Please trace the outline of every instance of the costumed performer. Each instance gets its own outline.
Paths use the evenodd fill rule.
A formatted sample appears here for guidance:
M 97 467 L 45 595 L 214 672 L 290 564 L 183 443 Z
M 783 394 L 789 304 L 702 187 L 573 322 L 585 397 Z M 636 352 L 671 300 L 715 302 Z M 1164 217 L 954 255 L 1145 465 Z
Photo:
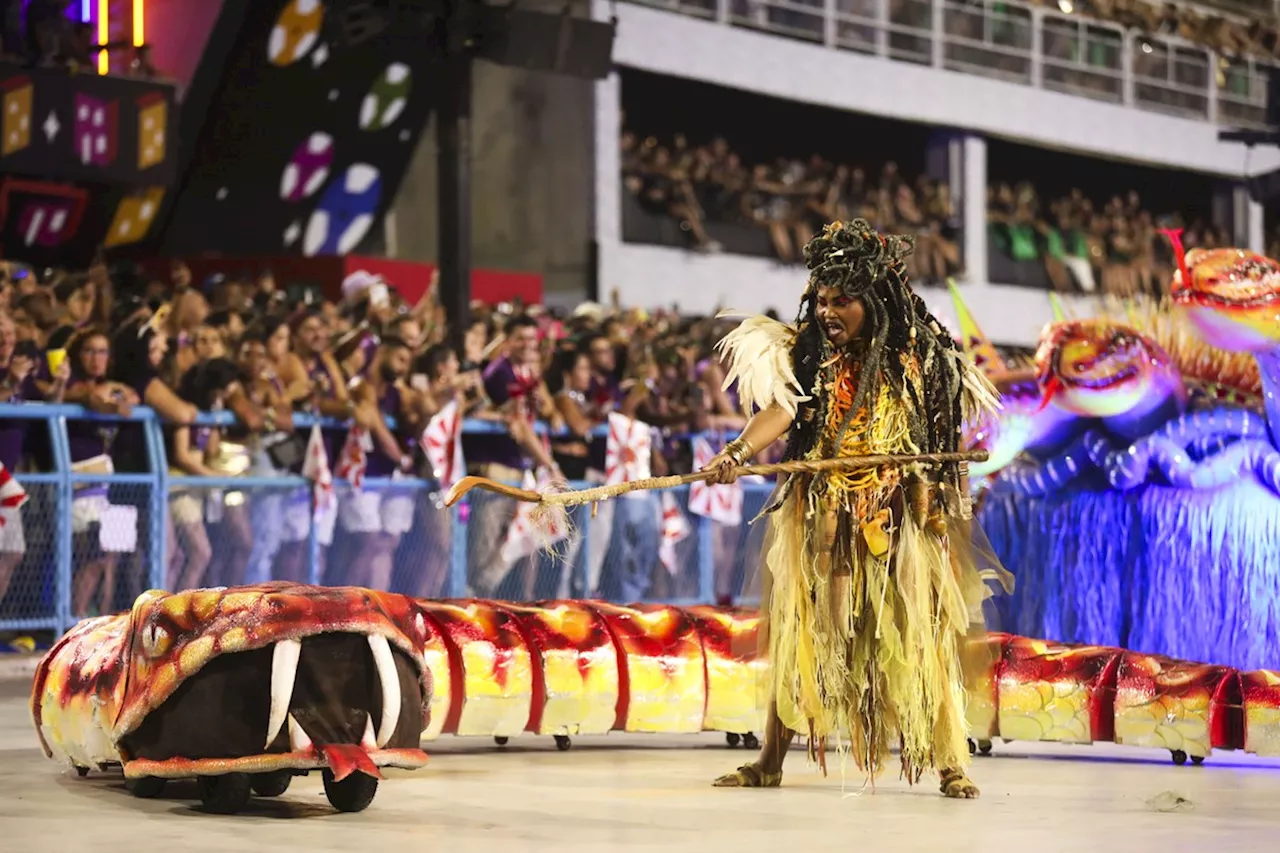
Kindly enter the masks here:
M 970 538 L 971 510 L 965 465 L 953 463 L 938 467 L 881 468 L 842 473 L 793 475 L 781 481 L 760 516 L 768 515 L 761 609 L 767 620 L 760 635 L 770 660 L 769 717 L 759 758 L 714 782 L 720 787 L 777 787 L 784 758 L 795 732 L 808 735 L 809 756 L 825 770 L 826 741 L 833 736 L 872 780 L 884 768 L 894 733 L 900 738 L 902 773 L 914 785 L 927 769 L 939 772 L 942 793 L 953 798 L 977 798 L 979 790 L 966 775 L 969 758 L 965 721 L 966 673 L 977 673 L 981 665 L 963 660 L 968 653 L 988 654 L 982 615 L 987 579 L 1010 580 L 994 561 L 980 572 Z M 789 432 L 785 459 L 818 459 L 876 454 L 926 454 L 958 451 L 964 424 L 999 406 L 994 390 L 908 285 L 904 259 L 914 246 L 911 238 L 877 233 L 866 220 L 829 224 L 803 250 L 810 275 L 795 328 L 764 317 L 748 318 L 719 344 L 731 354 L 727 383 L 736 381 L 745 406 L 756 411 L 742 433 L 706 466 L 722 471 L 716 482 L 732 482 L 732 469 Z

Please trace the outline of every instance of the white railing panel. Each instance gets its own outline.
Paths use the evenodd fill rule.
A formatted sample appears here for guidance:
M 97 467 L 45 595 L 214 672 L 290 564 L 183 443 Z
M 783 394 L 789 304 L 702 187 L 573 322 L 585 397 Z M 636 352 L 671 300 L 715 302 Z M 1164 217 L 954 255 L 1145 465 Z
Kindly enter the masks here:
M 1264 126 L 1267 78 L 1275 66 L 1259 58 L 1222 58 L 1205 48 L 1173 37 L 1139 35 L 1109 23 L 1074 14 L 1064 14 L 1015 0 L 676 0 L 630 0 L 635 3 L 834 48 L 965 73 L 1217 124 L 1255 128 Z

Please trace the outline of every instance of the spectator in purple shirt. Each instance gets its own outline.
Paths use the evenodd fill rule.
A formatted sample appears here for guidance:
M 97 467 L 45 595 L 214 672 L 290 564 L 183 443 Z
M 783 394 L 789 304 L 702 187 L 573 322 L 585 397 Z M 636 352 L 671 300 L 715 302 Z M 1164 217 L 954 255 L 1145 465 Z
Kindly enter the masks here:
M 90 607 L 98 591 L 98 614 L 115 611 L 115 573 L 117 554 L 103 548 L 103 518 L 110 506 L 108 485 L 104 482 L 76 485 L 72 502 L 72 522 L 74 574 L 72 597 L 72 615 L 81 618 L 90 615 Z M 83 405 L 95 413 L 127 416 L 140 401 L 134 389 L 108 379 L 110 364 L 110 339 L 102 330 L 90 326 L 74 336 L 67 347 L 67 360 L 71 367 L 71 378 L 64 397 L 65 402 Z M 73 472 L 111 474 L 114 469 L 111 459 L 114 441 L 121 425 L 118 421 L 96 420 L 71 420 L 67 428 Z
M 13 319 L 6 313 L 0 313 L 0 403 L 19 403 L 40 398 L 34 383 L 36 360 L 31 354 L 17 351 L 18 344 Z M 0 605 L 9 588 L 14 572 L 25 554 L 26 546 L 21 510 L 0 508 Z M 19 420 L 0 420 L 0 463 L 11 472 L 17 472 L 23 457 L 27 422 Z
M 492 362 L 483 373 L 484 389 L 494 408 L 489 418 L 504 420 L 508 428 L 505 434 L 464 436 L 464 453 L 469 473 L 519 485 L 525 472 L 535 463 L 559 475 L 559 469 L 535 434 L 533 426 L 537 417 L 544 414 L 555 427 L 562 423 L 545 388 L 539 366 L 538 323 L 530 317 L 519 315 L 509 320 L 506 329 L 506 354 Z M 486 494 L 471 503 L 468 526 L 469 582 L 475 595 L 491 596 L 511 569 L 499 557 L 509 527 L 516 514 L 515 500 Z
M 371 478 L 385 478 L 408 472 L 412 465 L 412 443 L 400 437 L 414 435 L 421 429 L 421 406 L 415 405 L 416 395 L 405 383 L 412 361 L 412 353 L 407 343 L 397 338 L 387 338 L 377 347 L 365 376 L 356 379 L 351 388 L 356 424 L 366 430 L 373 447 L 368 451 L 365 475 Z M 353 534 L 358 545 L 341 582 L 382 590 L 390 590 L 394 555 L 401 539 L 412 527 L 414 515 L 414 492 L 380 488 L 365 488 L 359 491 L 349 490 L 340 496 L 338 522 L 346 533 Z M 397 426 L 395 433 L 386 424 L 386 416 L 396 418 Z

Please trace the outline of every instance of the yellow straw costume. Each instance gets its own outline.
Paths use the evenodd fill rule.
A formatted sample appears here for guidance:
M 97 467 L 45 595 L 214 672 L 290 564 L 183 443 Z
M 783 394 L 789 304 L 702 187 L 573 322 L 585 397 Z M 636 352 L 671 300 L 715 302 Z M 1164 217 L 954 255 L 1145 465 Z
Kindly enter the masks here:
M 969 640 L 983 635 L 981 604 L 988 594 L 985 579 L 1007 580 L 999 569 L 977 570 L 969 542 L 970 505 L 953 485 L 931 482 L 929 469 L 882 469 L 825 475 L 802 475 L 782 484 L 770 503 L 762 588 L 767 623 L 762 635 L 771 665 L 770 694 L 784 726 L 809 737 L 809 754 L 824 767 L 827 738 L 850 750 L 859 768 L 875 779 L 898 737 L 904 776 L 914 785 L 926 769 L 964 770 L 969 761 L 965 725 L 967 653 L 985 654 L 986 642 Z M 925 399 L 915 354 L 890 355 L 900 359 L 906 386 L 897 394 L 888 381 L 878 381 L 862 410 L 853 411 L 862 367 L 839 353 L 820 366 L 815 387 L 802 390 L 788 364 L 796 330 L 776 321 L 753 316 L 721 342 L 729 357 L 728 383 L 736 381 L 748 410 L 776 406 L 796 414 L 804 391 L 827 399 L 819 436 L 805 456 L 814 459 L 884 453 L 921 453 L 911 436 L 912 401 Z M 958 364 L 962 379 L 961 406 L 967 420 L 997 406 L 994 390 L 971 363 Z

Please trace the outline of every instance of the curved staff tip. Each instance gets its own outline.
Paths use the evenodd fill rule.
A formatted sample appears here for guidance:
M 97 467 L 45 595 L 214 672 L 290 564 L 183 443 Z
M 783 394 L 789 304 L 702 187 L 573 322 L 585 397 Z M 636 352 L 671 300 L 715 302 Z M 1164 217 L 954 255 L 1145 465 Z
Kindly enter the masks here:
M 542 493 L 504 484 L 481 476 L 466 476 L 453 485 L 445 499 L 445 505 L 451 507 L 475 487 L 500 494 L 523 502 L 538 503 L 542 502 L 543 497 Z

